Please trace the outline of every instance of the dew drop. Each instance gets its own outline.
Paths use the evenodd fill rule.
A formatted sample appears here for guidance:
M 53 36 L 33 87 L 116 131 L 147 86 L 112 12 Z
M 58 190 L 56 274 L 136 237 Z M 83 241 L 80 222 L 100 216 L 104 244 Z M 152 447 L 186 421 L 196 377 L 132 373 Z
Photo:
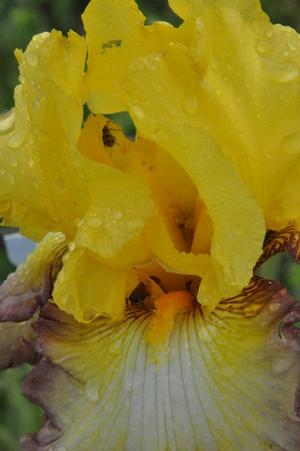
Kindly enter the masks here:
M 12 130 L 13 127 L 15 122 L 15 116 L 14 111 L 13 109 L 9 111 L 1 114 L 0 117 L 0 135 L 3 134 L 5 134 Z
M 207 329 L 205 326 L 204 326 L 199 329 L 198 333 L 200 340 L 204 341 L 205 342 L 211 341 L 212 338 Z
M 293 65 L 285 65 L 287 66 L 283 67 L 276 71 L 274 71 L 274 76 L 276 81 L 280 83 L 285 83 L 290 82 L 296 79 L 299 75 L 299 68 Z
M 266 34 L 267 37 L 270 38 L 273 36 L 273 29 L 272 31 L 271 29 L 267 31 Z
M 26 55 L 26 60 L 28 64 L 32 66 L 36 66 L 36 65 L 38 61 L 38 57 L 36 53 L 32 52 L 28 52 Z
M 34 160 L 33 159 L 29 159 L 28 162 L 28 167 L 31 168 L 34 166 Z
M 290 135 L 284 138 L 281 143 L 281 151 L 289 155 L 294 155 L 300 153 L 300 132 L 296 132 L 296 133 Z
M 272 364 L 272 368 L 275 374 L 277 374 L 286 373 L 291 367 L 293 363 L 289 357 L 287 356 L 283 357 L 277 357 L 273 359 Z
M 156 117 L 157 116 L 151 115 L 145 116 L 143 109 L 139 106 L 136 105 L 132 107 L 132 116 L 142 123 L 142 128 L 145 133 L 154 133 L 158 128 L 158 121 Z
M 268 150 L 265 154 L 265 157 L 270 160 L 271 158 L 272 157 L 270 152 Z
M 8 141 L 8 146 L 13 149 L 15 149 L 21 146 L 23 143 L 25 139 L 25 134 L 23 130 L 22 131 L 18 131 L 11 136 Z
M 295 52 L 297 48 L 295 44 L 296 43 L 290 42 L 288 44 L 289 49 L 293 52 Z
M 115 218 L 117 219 L 121 219 L 123 217 L 123 213 L 121 211 L 117 211 L 115 214 Z
M 163 87 L 159 82 L 155 81 L 153 81 L 152 84 L 153 87 L 156 92 L 161 93 L 163 92 Z
M 256 51 L 261 54 L 265 54 L 269 52 L 270 48 L 269 43 L 265 41 L 259 41 L 256 46 Z
M 136 105 L 132 107 L 132 111 L 133 115 L 135 115 L 138 119 L 142 120 L 144 119 L 144 115 L 143 110 L 138 106 Z
M 190 94 L 185 97 L 183 101 L 183 106 L 186 112 L 191 115 L 195 115 L 197 113 L 199 106 L 199 102 L 197 96 L 194 94 Z
M 97 218 L 90 218 L 88 221 L 88 225 L 91 227 L 100 227 L 102 225 L 103 221 L 101 219 Z
M 71 252 L 75 250 L 76 246 L 76 244 L 73 240 L 72 242 L 70 242 L 68 247 Z
M 18 161 L 14 159 L 12 159 L 11 162 L 11 166 L 13 167 L 17 167 L 18 165 Z
M 108 352 L 113 355 L 116 355 L 120 353 L 121 349 L 122 342 L 119 340 L 115 340 L 108 348 Z
M 87 381 L 85 388 L 86 389 L 86 393 L 88 397 L 91 401 L 96 402 L 99 400 L 99 392 L 97 388 L 93 382 L 89 380 L 90 381 Z
M 59 278 L 61 283 L 63 283 L 65 279 L 65 271 L 63 267 L 59 273 Z

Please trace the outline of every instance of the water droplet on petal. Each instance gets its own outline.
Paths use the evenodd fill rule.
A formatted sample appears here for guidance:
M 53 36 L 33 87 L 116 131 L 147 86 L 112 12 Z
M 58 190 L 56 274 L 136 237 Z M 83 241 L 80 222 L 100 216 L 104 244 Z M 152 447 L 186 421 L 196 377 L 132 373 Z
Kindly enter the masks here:
M 38 62 L 38 58 L 37 54 L 31 51 L 26 54 L 26 60 L 28 64 L 32 66 L 36 66 L 37 62 Z
M 270 38 L 273 36 L 273 30 L 271 29 L 267 31 L 266 34 L 267 37 Z
M 72 242 L 70 242 L 68 247 L 71 252 L 75 250 L 76 246 L 76 244 L 73 240 Z
M 292 155 L 300 153 L 300 132 L 296 132 L 296 133 L 290 135 L 284 138 L 281 143 L 281 151 L 282 151 L 287 154 Z
M 286 355 L 288 356 L 275 357 L 272 362 L 272 368 L 275 374 L 287 373 L 288 370 L 292 367 L 293 363 L 292 358 L 291 360 L 290 355 Z
M 97 402 L 99 398 L 99 392 L 97 387 L 93 381 L 89 380 L 88 380 L 85 387 L 86 391 L 86 393 L 89 399 L 94 402 Z
M 108 352 L 113 355 L 120 353 L 121 349 L 122 342 L 119 340 L 114 340 L 110 346 L 108 348 Z
M 293 52 L 295 52 L 297 48 L 294 42 L 289 42 L 288 45 L 289 49 Z
M 67 451 L 65 447 L 64 446 L 60 446 L 55 450 L 58 451 Z
M 269 52 L 270 48 L 270 46 L 268 42 L 264 41 L 259 41 L 256 46 L 256 51 L 261 54 L 265 54 Z
M 29 159 L 28 162 L 28 167 L 31 168 L 34 166 L 34 160 L 33 159 Z
M 274 71 L 274 77 L 277 82 L 281 83 L 285 83 L 290 82 L 298 78 L 299 74 L 299 70 L 297 66 L 293 65 L 286 65 Z
M 152 84 L 153 87 L 156 92 L 161 93 L 163 92 L 163 87 L 159 82 L 155 81 L 153 81 Z
M 146 133 L 154 133 L 158 128 L 158 122 L 156 116 L 152 115 L 149 115 L 145 116 L 143 109 L 139 106 L 136 105 L 132 107 L 132 116 L 142 123 L 141 126 L 142 130 Z
M 88 225 L 91 227 L 100 227 L 102 225 L 103 221 L 101 219 L 97 218 L 90 218 L 88 221 Z
M 0 117 L 0 135 L 8 133 L 13 128 L 15 121 L 15 114 L 13 109 L 11 110 L 1 114 Z
M 11 136 L 8 141 L 8 146 L 13 149 L 15 149 L 21 146 L 23 143 L 25 139 L 25 135 L 24 130 L 19 130 L 21 131 L 18 131 Z
M 117 211 L 115 214 L 115 218 L 117 219 L 121 219 L 123 217 L 123 213 L 121 211 Z
M 183 101 L 183 106 L 186 112 L 191 115 L 195 115 L 197 113 L 199 106 L 199 102 L 197 96 L 194 94 L 190 94 L 185 97 Z
M 200 330 L 198 332 L 200 340 L 207 342 L 212 340 L 212 338 L 207 327 L 205 326 L 202 327 L 198 329 Z
M 17 167 L 18 165 L 18 161 L 14 159 L 12 159 L 11 162 L 11 166 L 13 167 Z
M 133 115 L 137 116 L 138 119 L 143 120 L 144 118 L 144 114 L 143 109 L 136 105 L 132 107 L 132 111 Z

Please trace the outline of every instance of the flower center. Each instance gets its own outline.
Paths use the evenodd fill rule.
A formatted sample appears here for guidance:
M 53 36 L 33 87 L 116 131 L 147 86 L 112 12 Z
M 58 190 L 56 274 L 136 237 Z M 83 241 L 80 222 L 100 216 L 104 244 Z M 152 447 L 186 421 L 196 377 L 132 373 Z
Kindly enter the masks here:
M 191 276 L 173 273 L 169 273 L 156 262 L 152 262 L 144 268 L 140 270 L 135 270 L 138 276 L 139 281 L 128 297 L 127 302 L 128 308 L 135 308 L 149 311 L 151 315 L 151 319 L 147 341 L 153 348 L 155 354 L 162 351 L 167 351 L 169 339 L 177 316 L 189 312 L 194 308 L 201 308 L 196 299 L 200 282 L 200 278 L 195 276 Z

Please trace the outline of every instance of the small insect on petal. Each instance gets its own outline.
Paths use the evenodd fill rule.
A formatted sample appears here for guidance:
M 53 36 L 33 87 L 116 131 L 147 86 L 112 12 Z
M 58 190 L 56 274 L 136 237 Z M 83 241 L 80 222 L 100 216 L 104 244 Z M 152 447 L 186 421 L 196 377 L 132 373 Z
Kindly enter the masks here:
M 102 133 L 102 138 L 104 146 L 107 147 L 111 148 L 115 145 L 118 144 L 116 140 L 116 138 L 111 132 L 112 128 L 111 130 L 107 124 L 103 126 Z

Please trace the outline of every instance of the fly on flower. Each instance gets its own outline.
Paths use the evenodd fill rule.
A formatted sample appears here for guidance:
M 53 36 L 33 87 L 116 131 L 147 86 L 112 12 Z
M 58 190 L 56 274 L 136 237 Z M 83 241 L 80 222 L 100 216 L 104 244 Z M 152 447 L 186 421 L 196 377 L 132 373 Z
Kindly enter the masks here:
M 112 130 L 107 123 L 107 124 L 103 126 L 102 131 L 102 138 L 104 146 L 107 147 L 111 148 L 118 144 L 116 140 L 116 137 L 112 134 Z
M 170 6 L 183 20 L 178 29 L 163 21 L 147 25 L 134 0 L 91 0 L 84 14 L 85 38 L 71 31 L 66 38 L 56 31 L 35 36 L 24 53 L 17 51 L 21 81 L 15 90 L 15 109 L 0 122 L 0 215 L 8 226 L 19 226 L 24 234 L 40 242 L 38 248 L 0 288 L 0 354 L 6 367 L 39 356 L 39 360 L 24 385 L 24 393 L 46 410 L 46 422 L 39 432 L 22 438 L 23 450 L 199 450 L 277 450 L 296 451 L 300 449 L 299 374 L 299 305 L 279 283 L 254 276 L 257 267 L 274 254 L 287 251 L 299 261 L 300 205 L 299 201 L 300 141 L 300 36 L 290 28 L 271 24 L 257 0 L 170 0 Z M 118 129 L 116 137 L 105 115 L 127 111 L 137 127 L 136 140 L 130 140 Z M 99 43 L 122 42 L 105 48 L 105 52 L 99 52 Z M 90 115 L 83 120 L 83 105 L 89 105 Z M 22 336 L 28 344 L 25 353 Z

